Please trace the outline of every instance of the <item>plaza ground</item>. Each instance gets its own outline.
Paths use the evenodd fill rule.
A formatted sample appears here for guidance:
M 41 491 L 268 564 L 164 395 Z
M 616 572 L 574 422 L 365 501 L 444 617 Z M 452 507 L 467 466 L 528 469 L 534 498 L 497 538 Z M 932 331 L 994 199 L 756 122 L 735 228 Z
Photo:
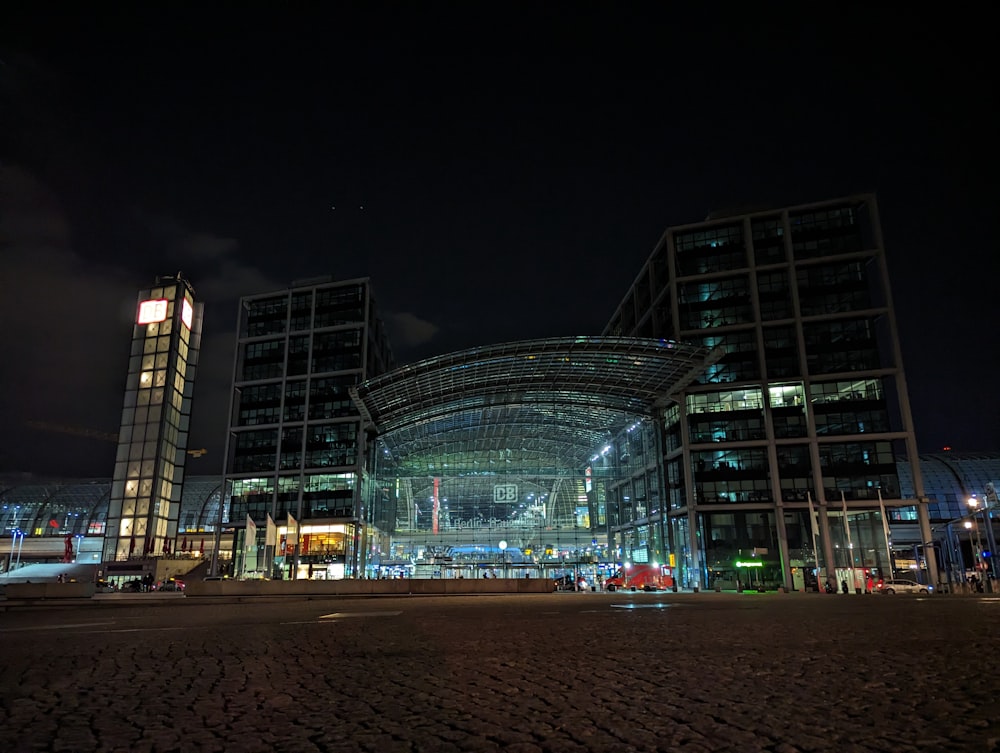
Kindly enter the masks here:
M 283 751 L 476 752 L 649 751 L 893 751 L 993 751 L 1000 740 L 1000 726 L 993 712 L 998 663 L 993 640 L 1000 622 L 1000 597 L 791 594 L 567 593 L 458 597 L 285 598 L 236 602 L 213 599 L 95 602 L 79 607 L 22 608 L 0 613 L 0 746 L 7 751 Z

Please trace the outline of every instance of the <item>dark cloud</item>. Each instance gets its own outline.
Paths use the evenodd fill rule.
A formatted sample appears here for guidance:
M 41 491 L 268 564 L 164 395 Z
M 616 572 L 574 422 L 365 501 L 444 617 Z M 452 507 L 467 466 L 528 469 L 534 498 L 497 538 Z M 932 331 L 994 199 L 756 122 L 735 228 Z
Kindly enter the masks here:
M 81 475 L 111 475 L 114 447 L 85 433 L 117 432 L 138 291 L 153 284 L 156 274 L 141 275 L 128 265 L 95 262 L 77 253 L 69 220 L 53 190 L 31 172 L 18 166 L 0 167 L 0 243 L 6 291 L 0 298 L 0 321 L 7 323 L 0 336 L 8 367 L 1 371 L 4 389 L 0 391 L 0 411 L 8 428 L 0 448 L 0 468 Z M 211 457 L 221 456 L 232 374 L 237 304 L 240 295 L 277 289 L 286 285 L 238 259 L 239 242 L 203 231 L 190 231 L 177 221 L 160 218 L 149 225 L 163 242 L 155 255 L 155 273 L 166 275 L 181 271 L 193 281 L 198 299 L 205 304 L 206 322 L 196 386 L 196 411 L 192 421 L 192 441 L 211 448 Z M 38 449 L 60 447 L 58 454 Z
M 410 312 L 388 313 L 385 317 L 390 337 L 393 343 L 410 348 L 425 345 L 433 340 L 440 330 L 438 326 L 422 319 Z
M 64 213 L 57 196 L 32 173 L 16 165 L 0 165 L 0 241 L 5 248 L 14 249 L 22 248 L 64 250 L 69 246 L 69 228 Z
M 986 28 L 946 14 L 900 16 L 891 8 L 872 7 L 863 14 L 798 13 L 777 19 L 758 9 L 720 12 L 709 7 L 578 5 L 570 16 L 541 4 L 497 8 L 475 5 L 385 10 L 376 4 L 340 3 L 335 10 L 207 5 L 197 16 L 134 4 L 109 16 L 82 5 L 60 7 L 21 3 L 0 24 L 0 237 L 4 282 L 0 409 L 14 421 L 49 418 L 107 431 L 118 423 L 136 291 L 158 276 L 181 272 L 192 281 L 206 316 L 191 441 L 212 448 L 203 464 L 220 471 L 239 296 L 285 288 L 293 280 L 329 274 L 339 279 L 370 277 L 400 363 L 479 345 L 601 331 L 666 226 L 699 221 L 720 207 L 811 202 L 858 191 L 878 191 L 916 431 L 923 447 L 997 448 L 996 349 L 988 345 L 999 323 L 991 294 L 992 124 L 982 93 L 993 90 Z M 109 476 L 107 457 L 84 446 L 47 454 L 35 435 L 0 438 L 0 470 L 81 467 Z

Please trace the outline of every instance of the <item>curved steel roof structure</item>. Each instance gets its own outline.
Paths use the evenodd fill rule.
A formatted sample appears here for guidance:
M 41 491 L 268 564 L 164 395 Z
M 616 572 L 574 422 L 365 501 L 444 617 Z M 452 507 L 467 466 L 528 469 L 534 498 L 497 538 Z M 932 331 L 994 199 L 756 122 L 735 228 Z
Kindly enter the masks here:
M 361 412 L 402 475 L 427 475 L 445 468 L 476 474 L 499 462 L 516 463 L 522 472 L 529 468 L 535 473 L 581 467 L 603 442 L 639 418 L 650 416 L 707 366 L 721 358 L 723 351 L 671 341 L 590 336 L 514 342 L 465 350 L 407 365 L 356 386 L 351 392 Z
M 22 478 L 11 475 L 0 477 L 0 531 L 6 535 L 16 529 L 26 532 L 29 536 L 60 537 L 66 534 L 92 534 L 96 531 L 103 531 L 107 516 L 111 487 L 111 479 L 77 479 L 65 480 Z M 222 479 L 217 476 L 188 476 L 183 485 L 181 498 L 179 532 L 213 530 L 217 523 Z

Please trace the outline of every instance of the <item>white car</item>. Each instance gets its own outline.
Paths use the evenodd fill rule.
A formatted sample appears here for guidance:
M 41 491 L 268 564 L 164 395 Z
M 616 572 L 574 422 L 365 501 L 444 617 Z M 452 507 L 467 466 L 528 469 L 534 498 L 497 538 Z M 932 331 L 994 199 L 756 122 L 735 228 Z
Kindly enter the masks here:
M 922 584 L 912 580 L 900 579 L 886 580 L 878 586 L 878 591 L 887 595 L 893 595 L 897 593 L 909 593 L 928 594 L 933 591 L 933 586 Z

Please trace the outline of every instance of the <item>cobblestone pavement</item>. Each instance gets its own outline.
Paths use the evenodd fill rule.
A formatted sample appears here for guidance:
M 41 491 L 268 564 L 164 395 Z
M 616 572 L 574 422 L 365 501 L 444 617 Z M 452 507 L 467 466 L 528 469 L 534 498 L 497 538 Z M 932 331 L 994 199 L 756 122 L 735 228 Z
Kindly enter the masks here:
M 371 751 L 376 753 L 714 751 L 793 753 L 798 751 L 879 752 L 1000 751 L 996 705 L 1000 598 L 787 594 L 560 594 L 529 596 L 294 600 L 245 603 L 194 601 L 0 612 L 0 751 L 245 752 Z

